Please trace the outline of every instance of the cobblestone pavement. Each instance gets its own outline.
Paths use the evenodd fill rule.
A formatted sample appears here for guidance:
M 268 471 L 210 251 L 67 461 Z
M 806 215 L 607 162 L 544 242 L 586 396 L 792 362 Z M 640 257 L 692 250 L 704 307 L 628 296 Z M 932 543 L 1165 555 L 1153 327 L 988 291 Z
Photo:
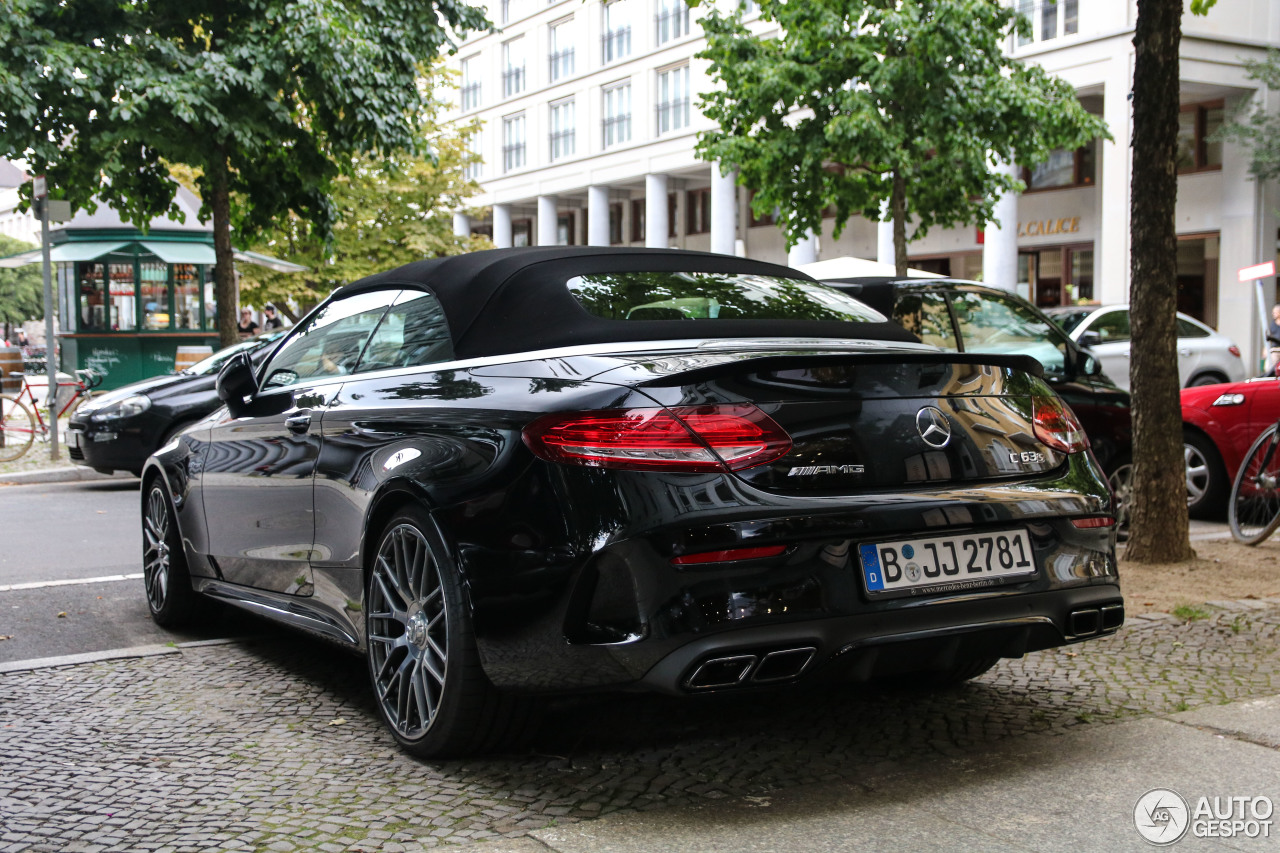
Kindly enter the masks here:
M 750 795 L 822 780 L 852 781 L 932 758 L 978 753 L 986 744 L 1031 732 L 1055 732 L 1280 692 L 1280 600 L 1215 603 L 1200 620 L 1182 624 L 1170 616 L 1137 617 L 1116 637 L 1005 662 L 976 682 L 944 692 L 846 687 L 694 702 L 654 697 L 597 697 L 557 703 L 525 753 L 427 765 L 402 755 L 379 725 L 367 691 L 362 661 L 306 639 L 278 633 L 250 642 L 184 648 L 180 653 L 0 674 L 0 851 L 160 850 L 399 851 L 470 842 L 614 812 Z

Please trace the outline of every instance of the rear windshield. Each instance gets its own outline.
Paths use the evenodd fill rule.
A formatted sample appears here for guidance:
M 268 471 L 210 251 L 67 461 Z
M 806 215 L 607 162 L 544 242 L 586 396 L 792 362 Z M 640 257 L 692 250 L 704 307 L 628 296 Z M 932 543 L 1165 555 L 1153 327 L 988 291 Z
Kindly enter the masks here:
M 1060 327 L 1069 334 L 1083 321 L 1095 312 L 1096 308 L 1092 307 L 1086 309 L 1055 311 L 1048 312 L 1048 316 Z
M 567 288 L 588 313 L 605 319 L 631 321 L 708 320 L 789 320 L 885 322 L 885 317 L 857 299 L 820 284 L 796 279 L 748 274 L 667 272 L 625 272 L 578 276 L 567 280 Z

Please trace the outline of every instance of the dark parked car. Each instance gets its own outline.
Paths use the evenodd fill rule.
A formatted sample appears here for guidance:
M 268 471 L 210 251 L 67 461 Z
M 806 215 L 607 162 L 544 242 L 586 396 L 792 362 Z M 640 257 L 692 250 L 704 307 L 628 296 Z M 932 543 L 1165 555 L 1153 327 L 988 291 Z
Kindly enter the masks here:
M 1031 303 L 1010 292 L 972 282 L 952 279 L 905 279 L 865 278 L 825 282 L 860 299 L 919 336 L 921 340 L 949 351 L 976 353 L 1019 353 L 1035 357 L 1044 367 L 1044 378 L 1071 407 L 1085 428 L 1094 454 L 1118 489 L 1127 489 L 1131 468 L 1131 435 L 1130 396 L 1102 373 L 1101 362 L 1069 337 L 1061 328 Z
M 239 352 L 250 353 L 257 362 L 268 354 L 271 344 L 283 337 L 283 331 L 273 331 L 222 349 L 179 373 L 150 378 L 93 397 L 79 406 L 70 419 L 66 438 L 68 454 L 73 463 L 90 467 L 104 473 L 120 470 L 139 475 L 147 458 L 188 426 L 211 413 L 221 405 L 215 390 L 216 373 L 228 359 Z
M 229 403 L 150 458 L 143 474 L 144 581 L 151 612 L 160 625 L 180 625 L 207 598 L 246 608 L 364 653 L 378 711 L 400 745 L 418 755 L 440 757 L 485 749 L 524 729 L 532 694 L 627 689 L 686 695 L 913 673 L 921 684 L 974 678 L 1003 658 L 1108 634 L 1123 623 L 1111 493 L 1075 419 L 1027 356 L 938 352 L 860 303 L 783 267 L 738 258 L 668 250 L 535 248 L 492 251 L 415 263 L 341 288 L 293 329 L 260 368 L 235 355 L 218 376 L 219 395 Z

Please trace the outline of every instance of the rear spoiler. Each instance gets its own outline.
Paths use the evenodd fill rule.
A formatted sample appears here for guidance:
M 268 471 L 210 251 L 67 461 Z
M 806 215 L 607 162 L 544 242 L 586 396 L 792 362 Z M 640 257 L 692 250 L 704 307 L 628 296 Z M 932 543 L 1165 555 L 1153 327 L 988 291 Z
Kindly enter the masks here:
M 1044 372 L 1042 364 L 1031 356 L 1016 354 L 966 353 L 952 352 L 899 352 L 856 353 L 842 352 L 781 354 L 769 353 L 756 356 L 733 353 L 734 357 L 719 363 L 637 383 L 642 387 L 664 387 L 687 384 L 691 381 L 715 378 L 726 373 L 739 371 L 746 365 L 759 371 L 810 366 L 828 366 L 835 364 L 925 364 L 951 365 L 958 364 L 995 367 L 1021 371 L 1042 379 Z

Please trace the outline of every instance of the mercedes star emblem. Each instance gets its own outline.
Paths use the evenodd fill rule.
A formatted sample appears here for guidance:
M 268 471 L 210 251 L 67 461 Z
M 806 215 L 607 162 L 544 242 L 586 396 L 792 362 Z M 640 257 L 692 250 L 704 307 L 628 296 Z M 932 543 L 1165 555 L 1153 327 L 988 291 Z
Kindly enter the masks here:
M 918 411 L 916 418 L 916 424 L 918 432 L 925 443 L 935 448 L 943 448 L 948 444 L 951 437 L 951 426 L 941 411 L 933 406 L 926 406 Z

